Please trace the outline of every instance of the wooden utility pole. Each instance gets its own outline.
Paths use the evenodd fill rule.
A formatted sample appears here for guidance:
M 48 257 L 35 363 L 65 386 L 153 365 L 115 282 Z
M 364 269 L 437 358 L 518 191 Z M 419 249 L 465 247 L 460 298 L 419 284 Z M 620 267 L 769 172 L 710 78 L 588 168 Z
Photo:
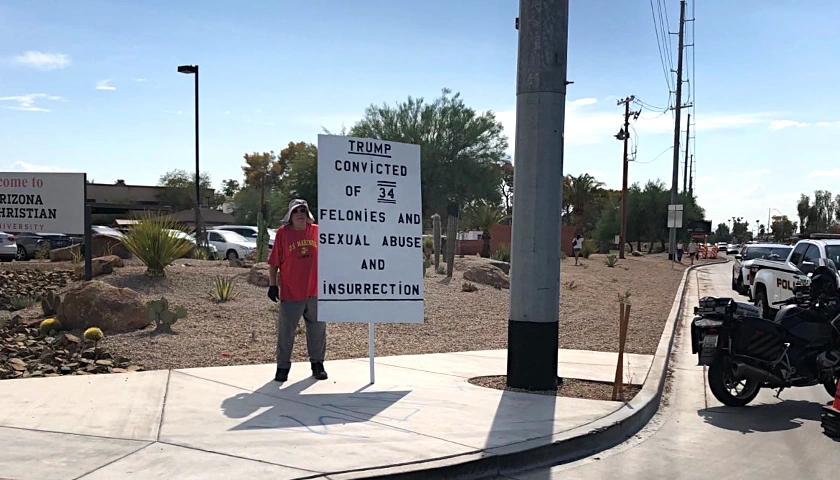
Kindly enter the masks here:
M 675 121 L 674 130 L 672 180 L 670 203 L 675 206 L 678 201 L 678 189 L 680 148 L 679 148 L 681 128 L 680 128 L 682 100 L 684 35 L 686 0 L 681 0 L 680 5 L 680 14 L 678 40 L 678 57 L 676 77 Z M 676 261 L 677 227 L 671 227 L 669 234 L 669 259 Z
M 690 174 L 689 161 L 689 150 L 690 128 L 690 123 L 691 115 L 690 113 L 687 115 L 686 130 L 685 156 L 684 159 L 684 174 L 683 191 L 684 193 L 688 192 L 687 182 Z
M 632 95 L 624 99 L 618 101 L 617 105 L 624 104 L 625 108 L 624 121 L 624 128 L 616 135 L 616 139 L 623 140 L 623 155 L 622 160 L 623 172 L 620 220 L 619 259 L 625 259 L 626 231 L 627 210 L 628 180 L 628 170 L 629 160 L 628 156 L 629 130 L 629 121 L 631 114 L 629 107 L 630 103 L 636 98 Z
M 693 176 L 694 168 L 693 155 L 690 156 L 689 178 L 689 195 L 693 195 Z

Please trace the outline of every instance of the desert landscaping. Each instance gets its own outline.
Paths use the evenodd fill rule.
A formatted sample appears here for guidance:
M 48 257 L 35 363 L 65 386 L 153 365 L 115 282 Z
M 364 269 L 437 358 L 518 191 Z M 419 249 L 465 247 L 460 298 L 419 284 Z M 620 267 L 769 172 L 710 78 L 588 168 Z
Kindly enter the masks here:
M 94 261 L 96 277 L 88 283 L 78 279 L 79 260 L 17 262 L 5 265 L 0 277 L 4 300 L 0 308 L 0 378 L 119 372 L 143 370 L 271 363 L 275 360 L 277 306 L 266 297 L 267 273 L 266 264 L 178 258 L 165 268 L 165 276 L 147 276 L 145 264 L 136 258 L 124 259 L 114 255 Z M 594 254 L 575 267 L 573 257 L 562 260 L 560 347 L 617 352 L 619 297 L 633 304 L 626 352 L 646 354 L 654 353 L 686 265 L 673 265 L 664 254 L 630 256 L 609 267 L 605 255 Z M 497 349 L 506 348 L 509 293 L 506 263 L 474 256 L 456 257 L 452 279 L 430 267 L 425 272 L 425 324 L 381 324 L 376 329 L 377 356 Z M 327 360 L 367 357 L 367 324 L 332 323 L 328 325 Z M 169 312 L 181 310 L 187 315 L 163 328 L 148 318 L 148 301 L 167 299 Z M 64 299 L 56 312 L 45 314 L 40 297 L 51 290 Z M 62 321 L 61 331 L 43 331 L 41 321 L 50 316 Z M 97 342 L 85 339 L 86 328 L 100 327 L 105 337 Z M 226 302 L 210 296 L 219 281 L 229 290 Z M 304 340 L 297 341 L 293 361 L 307 360 Z

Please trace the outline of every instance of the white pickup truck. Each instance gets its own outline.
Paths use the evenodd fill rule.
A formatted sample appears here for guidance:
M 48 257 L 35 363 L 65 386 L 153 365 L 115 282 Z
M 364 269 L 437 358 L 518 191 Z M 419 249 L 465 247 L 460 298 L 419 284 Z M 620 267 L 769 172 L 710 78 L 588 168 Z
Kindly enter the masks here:
M 840 237 L 832 235 L 821 236 L 815 235 L 810 238 L 799 240 L 784 262 L 773 261 L 762 259 L 755 259 L 750 267 L 749 281 L 751 297 L 765 319 L 773 319 L 776 311 L 772 304 L 786 300 L 794 295 L 794 288 L 798 285 L 809 285 L 808 274 L 815 272 L 820 259 L 831 259 L 836 265 L 840 265 Z

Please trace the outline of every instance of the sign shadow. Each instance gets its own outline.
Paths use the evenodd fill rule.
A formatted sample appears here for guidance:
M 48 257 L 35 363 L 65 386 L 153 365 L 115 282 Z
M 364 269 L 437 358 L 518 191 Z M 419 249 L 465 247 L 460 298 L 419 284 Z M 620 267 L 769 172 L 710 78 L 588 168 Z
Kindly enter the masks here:
M 329 426 L 369 422 L 402 400 L 411 391 L 388 391 L 370 392 L 360 391 L 345 393 L 303 394 L 304 390 L 318 381 L 310 377 L 283 388 L 276 382 L 270 381 L 253 392 L 241 392 L 222 401 L 221 408 L 225 416 L 234 419 L 246 419 L 229 430 L 234 431 L 269 429 L 304 428 L 312 433 L 329 434 Z M 381 419 L 405 421 L 419 410 L 415 408 L 398 408 Z M 259 410 L 264 410 L 257 415 L 253 416 Z

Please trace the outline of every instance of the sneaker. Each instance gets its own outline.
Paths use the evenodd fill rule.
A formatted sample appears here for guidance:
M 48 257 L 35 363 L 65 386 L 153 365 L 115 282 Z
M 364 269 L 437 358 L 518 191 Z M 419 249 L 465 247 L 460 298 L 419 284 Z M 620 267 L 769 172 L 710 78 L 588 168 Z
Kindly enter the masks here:
M 312 372 L 312 376 L 318 380 L 327 380 L 328 376 L 325 370 L 322 362 L 314 362 L 311 364 Z
M 281 382 L 285 382 L 288 380 L 288 376 L 290 369 L 288 368 L 280 368 L 278 367 L 275 374 L 274 381 Z

